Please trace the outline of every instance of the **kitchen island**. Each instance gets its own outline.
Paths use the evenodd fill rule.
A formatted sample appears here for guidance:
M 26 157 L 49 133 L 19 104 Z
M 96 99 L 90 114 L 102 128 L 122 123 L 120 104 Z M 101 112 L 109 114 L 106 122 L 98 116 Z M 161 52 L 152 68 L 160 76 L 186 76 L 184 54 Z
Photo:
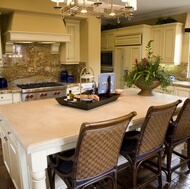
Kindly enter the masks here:
M 46 171 L 47 165 L 47 156 L 51 154 L 55 153 L 75 147 L 81 124 L 84 122 L 89 122 L 100 121 L 117 117 L 130 113 L 132 111 L 136 111 L 138 115 L 133 118 L 128 129 L 132 130 L 139 127 L 143 121 L 148 108 L 153 105 L 160 105 L 172 102 L 180 99 L 184 101 L 187 98 L 159 93 L 154 92 L 154 96 L 138 96 L 139 89 L 126 89 L 123 95 L 118 100 L 88 111 L 73 108 L 60 105 L 55 99 L 50 99 L 4 105 L 0 106 L 1 129 L 4 160 L 7 168 L 15 185 L 20 189 L 46 189 L 47 187 Z M 178 111 L 182 104 L 182 102 L 179 106 Z

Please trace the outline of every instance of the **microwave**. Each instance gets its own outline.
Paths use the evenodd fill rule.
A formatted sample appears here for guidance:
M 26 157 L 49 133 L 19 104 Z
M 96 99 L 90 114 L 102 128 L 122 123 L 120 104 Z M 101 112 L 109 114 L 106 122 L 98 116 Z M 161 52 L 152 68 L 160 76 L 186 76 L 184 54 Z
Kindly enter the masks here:
M 113 52 L 111 51 L 102 51 L 101 54 L 101 66 L 108 66 L 112 67 L 113 65 Z

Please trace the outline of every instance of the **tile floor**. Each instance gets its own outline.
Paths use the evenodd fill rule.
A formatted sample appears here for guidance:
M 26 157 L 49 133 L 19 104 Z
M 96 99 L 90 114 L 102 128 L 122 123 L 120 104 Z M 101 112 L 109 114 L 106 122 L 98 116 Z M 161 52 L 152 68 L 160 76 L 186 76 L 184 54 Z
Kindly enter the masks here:
M 188 170 L 187 166 L 185 166 L 183 167 L 178 169 L 173 173 L 172 177 L 172 181 L 169 187 L 168 185 L 167 185 L 165 177 L 165 173 L 162 174 L 163 178 L 163 189 L 189 189 L 190 187 L 190 170 Z M 5 166 L 3 162 L 3 157 L 1 143 L 0 141 L 0 189 L 15 189 L 15 188 L 10 178 Z M 146 189 L 154 189 L 158 187 L 158 183 L 156 181 L 150 184 Z M 124 172 L 118 174 L 118 177 L 123 180 L 125 181 L 127 177 L 126 175 L 125 177 L 126 171 L 122 171 Z M 142 169 L 140 174 L 145 174 L 146 171 Z M 107 189 L 111 189 L 111 186 L 108 182 Z M 118 189 L 125 189 L 125 188 L 118 185 Z M 177 161 L 179 160 L 174 158 L 173 161 Z M 179 146 L 179 149 L 183 148 L 181 147 L 183 146 Z M 97 187 L 97 189 L 101 189 L 101 187 Z

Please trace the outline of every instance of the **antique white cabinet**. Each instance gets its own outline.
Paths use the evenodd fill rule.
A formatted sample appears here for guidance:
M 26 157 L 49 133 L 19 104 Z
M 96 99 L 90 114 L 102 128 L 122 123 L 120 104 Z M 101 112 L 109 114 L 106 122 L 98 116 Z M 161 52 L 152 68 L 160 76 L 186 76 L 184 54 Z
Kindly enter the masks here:
M 172 23 L 170 24 L 156 25 L 151 28 L 151 39 L 155 41 L 152 44 L 152 50 L 155 56 L 156 55 L 160 55 L 162 59 L 161 60 L 162 63 L 171 63 L 176 65 L 180 64 L 182 52 L 181 53 L 182 45 L 182 28 L 183 24 L 181 23 Z
M 72 35 L 71 36 L 71 41 L 66 43 L 61 44 L 60 49 L 60 60 L 62 64 L 78 64 L 80 60 L 80 21 L 76 20 L 66 20 L 66 26 L 68 34 Z
M 113 50 L 115 45 L 114 42 L 114 33 L 110 31 L 103 31 L 101 34 L 101 50 L 104 51 L 104 50 L 111 51 Z
M 19 93 L 6 93 L 0 94 L 0 105 L 6 104 L 17 103 L 22 101 L 21 98 L 21 93 L 17 92 Z
M 12 99 L 12 93 L 7 93 L 3 94 L 0 94 L 0 105 L 5 104 L 11 104 L 13 102 Z
M 115 53 L 114 68 L 116 75 L 116 88 L 123 88 L 122 76 L 124 75 L 124 71 L 127 70 L 131 70 L 132 67 L 135 63 L 135 59 L 141 60 L 141 46 L 137 45 L 139 46 L 124 46 L 116 47 L 115 49 Z
M 22 101 L 21 97 L 21 93 L 12 93 L 12 102 L 14 103 L 18 103 Z
M 21 187 L 20 173 L 19 156 L 19 148 L 17 145 L 17 143 L 15 137 L 12 135 L 10 130 L 6 127 L 5 123 L 1 120 L 0 122 L 1 132 L 1 136 L 3 153 L 4 163 L 11 177 L 13 182 L 16 189 L 20 189 Z
M 175 95 L 180 96 L 186 97 L 189 98 L 190 96 L 190 88 L 181 87 L 175 86 Z

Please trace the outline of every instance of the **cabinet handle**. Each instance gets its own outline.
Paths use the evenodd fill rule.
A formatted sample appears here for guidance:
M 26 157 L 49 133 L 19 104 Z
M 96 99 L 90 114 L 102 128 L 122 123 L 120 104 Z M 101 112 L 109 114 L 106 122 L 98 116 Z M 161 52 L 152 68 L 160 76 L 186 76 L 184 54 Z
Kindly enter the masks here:
M 5 135 L 4 139 L 6 142 L 8 140 L 6 136 Z

